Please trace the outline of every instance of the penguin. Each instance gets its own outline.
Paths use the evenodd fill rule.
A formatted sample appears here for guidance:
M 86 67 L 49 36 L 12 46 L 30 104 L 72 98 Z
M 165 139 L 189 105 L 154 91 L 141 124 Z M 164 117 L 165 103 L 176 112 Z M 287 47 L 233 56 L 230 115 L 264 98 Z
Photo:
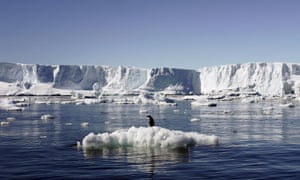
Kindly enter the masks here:
M 148 118 L 148 123 L 150 127 L 155 126 L 155 123 L 153 117 L 150 115 L 145 116 Z

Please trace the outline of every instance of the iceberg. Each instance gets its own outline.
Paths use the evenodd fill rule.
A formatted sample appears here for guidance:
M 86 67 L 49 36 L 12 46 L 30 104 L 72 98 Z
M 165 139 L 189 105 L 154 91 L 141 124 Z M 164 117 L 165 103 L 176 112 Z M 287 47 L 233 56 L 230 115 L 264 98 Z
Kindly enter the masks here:
M 218 137 L 214 135 L 208 135 L 200 134 L 196 132 L 185 132 L 177 130 L 171 130 L 161 127 L 155 126 L 153 127 L 132 127 L 128 129 L 120 129 L 110 133 L 107 132 L 98 134 L 90 133 L 82 139 L 82 145 L 83 149 L 88 150 L 92 150 L 106 148 L 132 147 L 139 148 L 156 148 L 171 149 L 186 148 L 191 146 L 204 145 L 218 145 Z
M 243 91 L 249 91 L 253 90 L 263 95 L 268 96 L 282 96 L 286 94 L 292 94 L 299 93 L 300 73 L 300 64 L 276 63 L 247 63 L 243 64 L 227 65 L 213 67 L 209 67 L 200 69 L 201 75 L 200 74 L 201 84 L 201 92 L 205 94 L 208 93 L 228 90 Z
M 186 70 L 167 68 L 161 68 L 147 69 L 143 68 L 119 66 L 120 67 L 75 65 L 29 65 L 13 63 L 0 63 L 0 87 L 1 85 L 0 95 L 18 95 L 22 94 L 27 95 L 51 95 L 55 94 L 64 95 L 69 95 L 74 92 L 81 92 L 99 94 L 107 94 L 111 95 L 118 94 L 138 94 L 141 92 L 160 92 L 165 90 L 171 93 L 178 93 L 182 94 L 191 93 L 200 93 L 199 86 L 199 72 L 192 70 Z
M 31 95 L 74 95 L 83 94 L 87 96 L 99 97 L 105 95 L 132 95 L 137 96 L 141 94 L 153 94 L 157 93 L 170 95 L 207 95 L 210 97 L 229 97 L 259 95 L 266 96 L 282 96 L 289 95 L 300 96 L 300 64 L 286 63 L 255 63 L 235 64 L 201 68 L 197 70 L 188 69 L 168 68 L 164 67 L 160 68 L 150 68 L 150 69 L 126 66 L 113 67 L 107 66 L 75 65 L 50 65 L 28 64 L 8 63 L 2 62 L 0 65 L 0 96 Z

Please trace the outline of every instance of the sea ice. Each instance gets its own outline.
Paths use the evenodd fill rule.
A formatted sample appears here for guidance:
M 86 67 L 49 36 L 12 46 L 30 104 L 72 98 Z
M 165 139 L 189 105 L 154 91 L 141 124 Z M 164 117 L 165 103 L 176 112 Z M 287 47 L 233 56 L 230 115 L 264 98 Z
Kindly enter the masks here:
M 10 123 L 11 122 L 5 121 L 1 121 L 0 125 L 3 126 L 8 126 Z
M 201 121 L 200 118 L 193 118 L 189 120 L 192 122 L 197 122 Z
M 41 116 L 41 120 L 46 120 L 53 119 L 56 117 L 50 114 L 45 114 Z
M 85 128 L 89 126 L 89 123 L 87 122 L 83 122 L 80 124 L 82 128 L 83 126 Z
M 177 130 L 172 130 L 156 126 L 152 127 L 132 127 L 128 129 L 120 129 L 115 131 L 111 133 L 106 132 L 97 134 L 91 133 L 84 137 L 82 141 L 82 145 L 84 149 L 99 149 L 103 148 L 126 147 L 130 147 L 153 148 L 166 148 L 173 149 L 182 148 L 186 148 L 190 146 L 205 145 L 214 145 L 218 144 L 218 137 L 214 135 L 208 135 L 200 134 L 196 132 L 185 132 Z

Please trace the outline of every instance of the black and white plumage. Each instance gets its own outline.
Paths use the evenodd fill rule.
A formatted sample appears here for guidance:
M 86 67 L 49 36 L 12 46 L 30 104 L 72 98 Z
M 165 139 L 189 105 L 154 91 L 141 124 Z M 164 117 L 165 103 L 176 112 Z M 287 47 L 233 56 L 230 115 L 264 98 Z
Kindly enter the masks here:
M 148 123 L 150 127 L 155 126 L 155 123 L 153 117 L 151 115 L 147 115 L 148 121 Z

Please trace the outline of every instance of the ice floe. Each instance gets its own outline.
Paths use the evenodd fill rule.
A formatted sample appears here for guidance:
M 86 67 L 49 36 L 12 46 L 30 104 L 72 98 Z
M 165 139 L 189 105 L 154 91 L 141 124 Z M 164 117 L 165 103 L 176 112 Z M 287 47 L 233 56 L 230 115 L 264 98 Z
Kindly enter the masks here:
M 126 147 L 131 147 L 154 148 L 168 148 L 172 149 L 181 148 L 186 148 L 190 146 L 205 145 L 214 145 L 218 144 L 218 137 L 214 135 L 206 135 L 195 132 L 185 132 L 177 130 L 172 130 L 156 126 L 152 127 L 132 127 L 128 129 L 120 129 L 110 133 L 108 132 L 96 134 L 95 133 L 91 133 L 84 137 L 82 141 L 82 145 L 84 149 L 99 149 L 103 148 Z
M 46 114 L 42 115 L 40 119 L 42 120 L 46 120 L 55 119 L 55 116 L 50 114 Z

